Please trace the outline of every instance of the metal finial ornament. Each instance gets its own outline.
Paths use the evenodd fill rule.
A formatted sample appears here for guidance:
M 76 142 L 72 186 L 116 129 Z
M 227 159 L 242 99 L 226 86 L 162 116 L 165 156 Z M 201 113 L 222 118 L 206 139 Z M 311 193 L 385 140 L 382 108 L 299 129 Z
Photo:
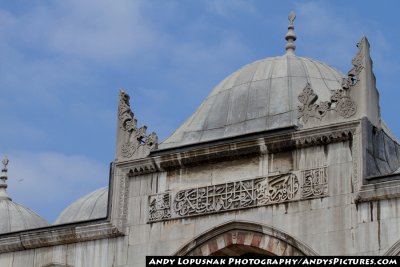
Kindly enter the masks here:
M 7 159 L 6 155 L 2 161 L 3 166 L 2 171 L 0 177 L 0 200 L 5 200 L 3 199 L 11 200 L 6 191 L 6 189 L 8 186 L 6 182 L 8 178 L 7 175 L 7 166 L 9 162 L 8 157 Z
M 3 167 L 3 169 L 7 169 L 7 164 L 8 166 L 9 161 L 7 157 L 6 155 L 2 161 Z
M 294 21 L 296 17 L 296 13 L 295 15 L 294 11 L 291 11 L 288 17 L 289 21 L 290 21 L 290 25 L 293 25 L 293 21 Z
M 291 11 L 288 17 L 289 21 L 288 31 L 285 37 L 287 43 L 285 46 L 285 48 L 287 52 L 287 54 L 294 54 L 296 47 L 294 43 L 294 42 L 297 38 L 295 33 L 294 32 L 294 23 L 293 23 L 296 17 L 296 14 L 292 11 Z

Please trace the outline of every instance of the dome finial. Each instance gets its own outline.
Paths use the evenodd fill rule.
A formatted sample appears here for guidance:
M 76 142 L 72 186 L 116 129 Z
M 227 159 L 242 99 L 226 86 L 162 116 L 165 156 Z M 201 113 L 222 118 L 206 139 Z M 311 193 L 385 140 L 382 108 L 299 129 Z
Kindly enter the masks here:
M 294 54 L 296 47 L 294 43 L 294 42 L 297 38 L 295 33 L 294 32 L 294 25 L 293 23 L 296 17 L 296 14 L 293 12 L 295 11 L 291 11 L 288 17 L 289 21 L 288 31 L 285 37 L 287 43 L 285 46 L 285 48 L 287 52 L 287 54 Z
M 6 155 L 2 161 L 3 166 L 2 171 L 0 177 L 0 200 L 5 199 L 11 200 L 6 191 L 7 185 L 6 181 L 7 181 L 8 178 L 7 173 L 7 166 L 9 162 L 9 161 Z

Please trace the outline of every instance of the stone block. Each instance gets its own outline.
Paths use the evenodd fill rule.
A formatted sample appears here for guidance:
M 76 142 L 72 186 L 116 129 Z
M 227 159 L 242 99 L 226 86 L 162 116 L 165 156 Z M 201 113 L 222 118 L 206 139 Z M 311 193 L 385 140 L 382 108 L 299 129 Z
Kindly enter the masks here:
M 298 168 L 301 170 L 309 169 L 312 168 L 316 168 L 327 165 L 327 160 L 324 148 L 324 146 L 315 146 L 311 147 L 303 148 L 297 151 L 298 164 Z
M 384 251 L 386 251 L 393 245 L 400 240 L 400 222 L 399 218 L 387 218 L 389 219 L 384 219 L 379 221 L 380 225 L 380 232 L 378 236 L 378 240 L 380 249 Z
M 376 220 L 371 222 L 358 224 L 358 226 L 355 230 L 355 235 L 356 251 L 362 252 L 372 251 L 376 252 L 373 254 L 376 254 L 379 250 L 379 234 L 378 236 L 379 230 L 379 224 Z
M 327 233 L 327 238 L 329 254 L 322 254 L 325 255 L 351 255 L 354 253 L 355 249 L 355 234 L 353 229 L 346 229 L 348 230 L 332 231 Z
M 0 266 L 5 267 L 13 267 L 14 256 L 13 253 L 4 253 L 0 255 Z
M 136 176 L 129 178 L 129 197 L 135 197 L 140 195 L 140 191 L 141 189 L 140 185 L 141 177 L 139 176 Z
M 190 218 L 187 219 L 187 221 L 195 224 L 194 232 L 194 236 L 196 236 L 206 232 L 215 227 L 222 224 L 230 221 L 234 221 L 236 216 L 235 211 L 230 211 L 232 212 L 226 212 L 218 214 L 218 213 L 210 215 L 205 216 L 201 216 Z
M 122 237 L 120 237 L 112 239 L 112 242 L 109 243 L 110 251 L 112 255 L 108 255 L 110 260 L 112 256 L 113 258 L 113 264 L 116 266 L 124 265 L 128 264 L 128 252 L 130 252 L 129 238 L 126 236 Z
M 144 197 L 131 197 L 129 198 L 128 199 L 128 207 L 127 224 L 130 225 L 136 225 L 141 223 L 141 199 Z
M 184 239 L 193 238 L 195 235 L 195 224 L 192 222 L 189 223 L 188 221 L 178 220 L 173 220 L 169 221 L 162 222 L 163 226 L 161 228 L 161 235 L 153 241 L 168 241 L 180 239 Z
M 337 231 L 342 231 L 350 229 L 353 227 L 352 218 L 352 205 L 346 205 L 348 206 L 340 207 L 333 207 L 326 210 L 325 215 L 327 227 L 328 232 Z M 341 255 L 340 253 L 337 255 Z
M 44 264 L 54 262 L 53 260 L 52 253 L 53 251 L 51 247 L 44 247 L 46 248 L 41 248 L 35 249 L 35 256 L 34 263 L 33 267 L 37 267 L 35 266 L 42 267 Z M 63 262 L 65 261 L 65 257 L 62 261 Z M 1 264 L 0 266 L 2 266 Z
M 148 255 L 155 255 L 157 254 L 153 254 L 153 252 L 149 250 L 149 244 L 142 244 L 140 245 L 130 245 L 128 248 L 128 254 L 127 265 L 130 266 L 145 266 L 145 256 Z
M 294 236 L 298 235 L 301 230 L 300 228 L 303 223 L 301 220 L 301 213 L 289 213 L 291 214 L 286 214 L 274 215 L 273 218 L 272 226 L 284 232 L 289 233 Z
M 333 196 L 347 194 L 352 192 L 352 184 L 353 166 L 351 162 L 346 163 L 336 164 L 328 166 L 328 195 Z
M 322 233 L 314 234 L 302 234 L 298 236 L 297 235 L 297 239 L 302 240 L 303 243 L 307 245 L 319 255 L 329 255 L 329 248 L 328 250 L 329 242 L 328 235 L 327 231 Z
M 320 210 L 312 210 L 300 213 L 299 214 L 300 219 L 297 226 L 297 231 L 291 233 L 299 235 L 312 235 L 324 233 L 328 231 L 328 224 L 327 217 L 326 213 L 329 211 L 322 209 L 318 209 Z
M 353 203 L 353 198 L 354 198 L 352 194 L 343 194 L 339 195 L 335 195 L 318 199 L 314 199 L 312 200 L 312 204 L 316 202 L 317 204 L 312 205 L 312 209 L 314 209 L 314 205 L 316 207 L 325 208 L 340 207 L 349 205 Z
M 331 165 L 336 164 L 350 162 L 352 161 L 352 157 L 350 147 L 350 142 L 348 141 L 343 141 L 345 142 L 340 142 L 329 144 L 327 147 L 327 165 Z
M 293 170 L 293 159 L 292 152 L 290 151 L 288 152 L 283 152 L 270 154 L 269 158 L 269 162 L 268 164 L 270 173 L 279 172 L 284 173 Z
M 160 228 L 156 222 L 157 227 L 152 224 L 145 224 L 133 225 L 129 227 L 129 245 L 133 245 L 142 244 L 148 242 L 150 234 L 150 226 L 156 228 L 160 229 Z M 160 235 L 154 237 L 160 238 Z M 157 233 L 160 234 L 160 231 Z
M 363 202 L 365 203 L 358 203 L 357 206 L 357 223 L 366 223 L 371 222 L 372 215 L 371 212 L 371 204 L 367 202 Z
M 58 246 L 52 247 L 52 258 L 51 262 L 64 262 L 66 258 L 67 246 L 59 245 L 61 246 Z M 2 266 L 1 263 L 0 266 Z

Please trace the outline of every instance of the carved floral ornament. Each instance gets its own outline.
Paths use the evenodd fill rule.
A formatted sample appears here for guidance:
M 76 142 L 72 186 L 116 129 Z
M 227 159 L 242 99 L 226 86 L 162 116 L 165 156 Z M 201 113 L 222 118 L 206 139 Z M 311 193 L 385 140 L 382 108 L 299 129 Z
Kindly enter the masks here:
M 286 202 L 304 199 L 322 197 L 327 196 L 328 191 L 327 174 L 327 167 L 310 169 L 295 173 L 287 173 L 269 177 L 263 177 L 202 187 L 178 191 L 178 192 L 156 194 L 149 197 L 149 207 L 148 222 L 152 222 L 178 218 L 194 216 L 218 212 L 222 212 Z
M 313 117 L 321 120 L 325 116 L 328 111 L 333 110 L 338 113 L 341 117 L 348 118 L 354 115 L 357 110 L 357 106 L 354 100 L 351 99 L 349 95 L 350 91 L 357 83 L 359 79 L 359 75 L 363 69 L 362 60 L 363 55 L 362 52 L 364 43 L 362 39 L 357 45 L 359 49 L 352 61 L 353 68 L 348 73 L 347 78 L 342 78 L 341 89 L 333 90 L 330 101 L 321 101 L 318 105 L 316 102 L 318 98 L 317 94 L 315 94 L 309 82 L 307 83 L 302 92 L 298 95 L 298 100 L 302 104 L 298 106 L 298 119 L 302 118 L 304 123 L 308 122 L 309 118 Z
M 298 119 L 302 118 L 304 123 L 308 122 L 309 118 L 313 117 L 321 120 L 325 116 L 328 111 L 333 110 L 337 112 L 341 116 L 345 118 L 349 118 L 355 114 L 357 110 L 357 106 L 355 102 L 350 98 L 349 93 L 348 86 L 346 90 L 347 83 L 347 79 L 344 79 L 343 84 L 343 88 L 333 91 L 331 96 L 330 101 L 322 101 L 318 104 L 314 103 L 317 101 L 318 97 L 314 92 L 309 83 L 308 82 L 300 95 L 299 93 L 298 99 L 302 105 L 298 105 Z
M 121 90 L 119 98 L 118 115 L 118 119 L 120 123 L 120 130 L 125 134 L 126 138 L 125 142 L 123 142 L 120 148 L 121 153 L 120 153 L 123 158 L 131 158 L 140 147 L 145 147 L 150 150 L 157 148 L 158 138 L 155 132 L 150 133 L 152 134 L 147 135 L 147 126 L 137 127 L 137 119 L 135 118 L 130 106 L 130 98 L 128 94 Z

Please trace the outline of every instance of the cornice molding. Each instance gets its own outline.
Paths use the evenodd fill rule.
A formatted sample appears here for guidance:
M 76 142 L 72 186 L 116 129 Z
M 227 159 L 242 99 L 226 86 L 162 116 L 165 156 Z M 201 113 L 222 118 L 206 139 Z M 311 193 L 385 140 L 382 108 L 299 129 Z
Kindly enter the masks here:
M 18 232 L 8 233 L 0 235 L 0 253 L 10 252 L 49 246 L 62 245 L 66 244 L 107 238 L 111 238 L 125 235 L 126 225 L 128 194 L 129 187 L 128 180 L 128 174 L 112 165 L 111 168 L 110 193 L 109 194 L 108 217 L 106 218 L 89 221 L 84 221 L 67 224 L 54 225 L 41 228 L 26 230 Z
M 271 153 L 275 153 L 294 149 L 327 144 L 344 141 L 352 139 L 357 127 L 360 123 L 358 120 L 329 126 L 303 130 L 282 132 L 271 136 L 267 131 L 264 135 L 260 134 L 251 138 L 241 139 L 229 140 L 225 143 L 220 143 L 212 146 L 196 147 L 192 148 L 188 147 L 173 150 L 169 153 L 166 151 L 155 152 L 147 161 L 131 161 L 130 164 L 133 174 L 137 175 L 154 171 L 166 170 L 183 166 L 195 165 L 207 162 L 221 161 L 233 158 Z M 150 158 L 154 159 L 152 164 Z
M 88 222 L 81 223 L 77 223 L 73 225 L 62 225 L 15 233 L 10 233 L 0 238 L 0 253 L 23 250 L 49 246 L 59 245 L 100 239 L 121 236 L 122 234 L 116 227 L 109 222 L 105 221 L 101 221 L 93 224 L 88 224 Z

